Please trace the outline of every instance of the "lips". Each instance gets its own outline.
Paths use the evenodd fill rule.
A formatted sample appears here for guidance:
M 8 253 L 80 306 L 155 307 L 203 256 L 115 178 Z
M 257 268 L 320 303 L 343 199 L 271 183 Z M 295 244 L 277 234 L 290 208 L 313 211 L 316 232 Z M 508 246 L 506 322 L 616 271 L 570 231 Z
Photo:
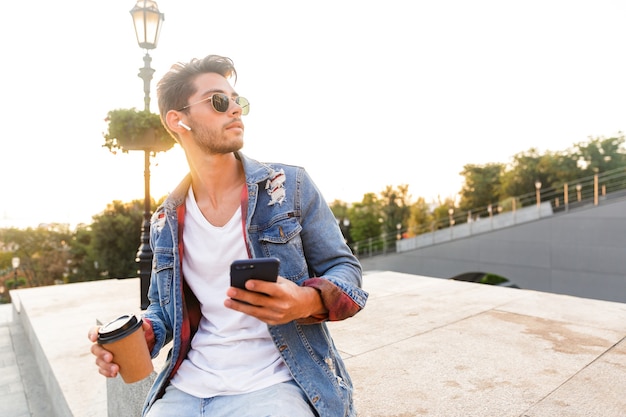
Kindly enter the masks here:
M 242 122 L 240 121 L 236 121 L 226 125 L 226 129 L 230 129 L 237 128 L 244 130 L 244 126 Z

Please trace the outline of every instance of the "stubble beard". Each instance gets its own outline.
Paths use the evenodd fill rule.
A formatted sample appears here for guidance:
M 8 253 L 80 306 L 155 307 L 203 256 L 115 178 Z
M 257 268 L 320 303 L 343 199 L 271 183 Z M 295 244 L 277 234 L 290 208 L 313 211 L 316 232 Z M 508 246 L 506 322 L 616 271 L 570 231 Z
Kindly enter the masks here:
M 226 154 L 238 151 L 243 147 L 243 134 L 234 138 L 230 138 L 214 129 L 210 129 L 205 127 L 194 127 L 192 132 L 194 133 L 193 138 L 197 146 L 204 152 L 208 154 Z

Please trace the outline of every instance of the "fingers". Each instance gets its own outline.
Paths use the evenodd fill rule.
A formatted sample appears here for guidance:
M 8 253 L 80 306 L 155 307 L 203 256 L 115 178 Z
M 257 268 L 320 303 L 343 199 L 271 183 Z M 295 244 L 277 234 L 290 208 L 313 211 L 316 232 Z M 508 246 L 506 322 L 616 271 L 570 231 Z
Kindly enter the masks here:
M 246 290 L 230 287 L 226 293 L 228 297 L 224 302 L 224 306 L 229 308 L 254 317 L 270 325 L 284 324 L 294 319 L 289 297 L 285 297 L 286 293 L 279 288 L 280 284 L 254 280 L 249 280 L 246 284 Z
M 94 343 L 91 347 L 91 352 L 96 358 L 95 362 L 98 368 L 100 374 L 106 377 L 116 377 L 119 371 L 119 366 L 113 362 L 113 357 L 112 353 L 107 350 L 100 345 Z
M 97 342 L 99 326 L 95 326 L 91 328 L 90 329 L 88 333 L 88 339 L 92 342 L 94 343 Z
M 250 280 L 246 282 L 246 291 L 232 287 L 227 290 L 227 296 L 231 298 L 224 301 L 224 305 L 228 308 L 253 316 L 269 324 L 283 324 L 290 321 L 308 317 L 315 313 L 325 310 L 319 292 L 313 288 L 301 287 L 289 280 L 279 277 L 277 283 L 272 283 L 259 280 Z
M 142 327 L 144 331 L 145 338 L 150 352 L 151 352 L 156 342 L 154 332 L 152 325 L 150 321 L 144 318 L 143 320 Z
M 145 332 L 152 331 L 152 326 L 150 322 L 146 319 L 143 319 L 142 323 L 142 327 Z
M 271 301 L 268 295 L 258 292 L 249 290 L 245 290 L 234 287 L 230 287 L 226 294 L 228 298 L 225 300 L 224 305 L 228 308 L 230 308 L 240 312 L 258 317 L 257 312 L 261 308 L 266 308 Z
M 283 290 L 285 288 L 282 286 L 298 286 L 291 281 L 279 276 L 276 282 L 270 282 L 262 280 L 258 280 L 252 279 L 247 281 L 245 286 L 247 290 L 261 293 L 266 294 L 271 296 L 278 295 L 278 292 Z
M 98 333 L 99 326 L 95 326 L 90 329 L 88 333 L 88 339 L 93 343 L 90 350 L 91 352 L 96 358 L 95 362 L 98 367 L 98 370 L 100 374 L 106 377 L 116 377 L 119 371 L 119 366 L 113 362 L 113 354 L 97 343 Z
M 268 324 L 273 325 L 283 324 L 291 320 L 283 318 L 285 316 L 277 312 L 266 306 L 262 306 L 254 305 L 245 301 L 240 301 L 236 299 L 227 298 L 224 302 L 224 306 L 231 309 L 254 317 Z M 248 294 L 252 294 L 251 297 L 258 297 L 258 295 L 254 295 L 254 293 L 247 292 Z

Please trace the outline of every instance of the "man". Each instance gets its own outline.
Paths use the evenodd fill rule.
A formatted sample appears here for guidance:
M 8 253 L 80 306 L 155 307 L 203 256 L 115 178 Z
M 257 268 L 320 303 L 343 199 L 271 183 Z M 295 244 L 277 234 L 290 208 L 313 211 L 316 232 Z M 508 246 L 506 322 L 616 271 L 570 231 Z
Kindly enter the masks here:
M 343 417 L 356 415 L 352 397 L 352 382 L 328 332 L 325 321 L 349 318 L 365 307 L 367 293 L 361 289 L 361 266 L 345 243 L 335 219 L 319 191 L 303 168 L 282 164 L 263 164 L 242 155 L 244 125 L 241 117 L 249 112 L 249 102 L 236 93 L 229 81 L 238 75 L 230 58 L 212 55 L 202 59 L 174 65 L 156 86 L 162 122 L 185 151 L 190 173 L 151 217 L 151 244 L 154 255 L 149 296 L 150 304 L 143 316 L 147 342 L 153 358 L 170 339 L 174 341 L 166 364 L 158 376 L 146 400 L 142 415 L 150 417 L 179 416 L 245 417 L 280 416 Z M 275 257 L 281 261 L 277 283 L 251 279 L 242 290 L 230 286 L 230 263 L 235 259 Z M 100 373 L 108 377 L 115 377 L 119 369 L 103 346 L 94 343 L 92 347 Z M 88 334 L 93 343 L 97 340 L 97 327 Z

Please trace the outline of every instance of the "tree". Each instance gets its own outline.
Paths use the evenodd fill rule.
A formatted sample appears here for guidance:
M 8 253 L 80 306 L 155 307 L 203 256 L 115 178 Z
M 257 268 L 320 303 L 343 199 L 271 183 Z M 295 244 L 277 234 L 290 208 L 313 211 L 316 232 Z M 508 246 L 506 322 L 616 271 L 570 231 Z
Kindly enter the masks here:
M 608 171 L 622 167 L 626 164 L 626 155 L 622 146 L 625 141 L 624 135 L 620 133 L 620 136 L 606 139 L 602 138 L 590 138 L 588 142 L 584 143 L 577 143 L 575 146 L 574 156 L 582 170 L 582 176 L 595 174 Z
M 408 192 L 409 185 L 403 184 L 395 188 L 389 185 L 380 194 L 380 206 L 383 216 L 383 232 L 388 235 L 395 235 L 397 231 L 397 224 L 402 229 L 408 227 L 408 220 L 410 216 L 410 196 Z
M 91 226 L 80 225 L 76 230 L 70 242 L 70 268 L 68 282 L 78 282 L 95 280 L 101 278 L 99 274 L 99 263 L 94 251 L 92 244 L 93 234 Z
M 538 168 L 540 156 L 538 151 L 535 147 L 528 150 L 517 154 L 513 156 L 510 169 L 502 174 L 499 195 L 502 197 L 519 196 L 530 192 L 534 192 L 535 187 L 534 184 L 538 177 Z
M 432 231 L 434 227 L 434 218 L 426 201 L 423 197 L 419 197 L 415 203 L 410 206 L 410 216 L 408 222 L 408 235 L 413 236 L 423 233 Z
M 453 198 L 449 197 L 442 201 L 440 197 L 438 197 L 437 207 L 434 208 L 432 213 L 435 227 L 435 229 L 440 229 L 445 228 L 450 226 L 451 219 L 455 224 L 457 222 L 457 218 L 455 218 L 455 203 Z M 449 213 L 452 211 L 452 214 Z
M 340 200 L 334 200 L 330 205 L 331 210 L 336 218 L 338 225 L 343 235 L 346 242 L 350 245 L 353 241 L 351 237 L 350 230 L 351 226 L 350 221 L 348 214 L 348 204 Z
M 380 237 L 382 228 L 381 222 L 382 214 L 380 207 L 380 203 L 374 193 L 368 193 L 364 195 L 361 203 L 354 203 L 348 210 L 348 216 L 350 220 L 351 230 L 351 235 L 355 242 L 366 240 L 370 238 Z
M 94 259 L 98 261 L 102 276 L 110 278 L 125 278 L 137 276 L 137 264 L 135 260 L 140 241 L 140 232 L 143 219 L 143 200 L 135 200 L 129 203 L 124 203 L 116 200 L 109 204 L 103 212 L 93 217 L 94 221 L 91 226 L 92 232 L 92 247 Z
M 1 230 L 0 240 L 12 249 L 11 257 L 20 257 L 20 265 L 17 272 L 19 279 L 28 287 L 51 285 L 57 282 L 63 282 L 68 273 L 68 263 L 70 256 L 68 243 L 72 237 L 68 225 L 56 224 L 51 224 L 44 227 L 30 228 L 22 230 L 13 228 Z
M 337 220 L 347 218 L 348 207 L 347 203 L 340 200 L 334 200 L 329 206 L 334 215 Z
M 460 174 L 465 179 L 460 194 L 459 208 L 463 211 L 468 211 L 497 203 L 501 199 L 500 191 L 501 189 L 500 178 L 505 169 L 505 165 L 500 163 L 491 163 L 483 165 L 466 164 Z
M 570 151 L 564 151 L 554 152 L 548 151 L 539 158 L 537 169 L 538 172 L 537 176 L 538 180 L 542 181 L 542 187 L 555 188 L 559 188 L 565 183 L 580 177 L 581 173 L 577 166 L 577 157 Z

